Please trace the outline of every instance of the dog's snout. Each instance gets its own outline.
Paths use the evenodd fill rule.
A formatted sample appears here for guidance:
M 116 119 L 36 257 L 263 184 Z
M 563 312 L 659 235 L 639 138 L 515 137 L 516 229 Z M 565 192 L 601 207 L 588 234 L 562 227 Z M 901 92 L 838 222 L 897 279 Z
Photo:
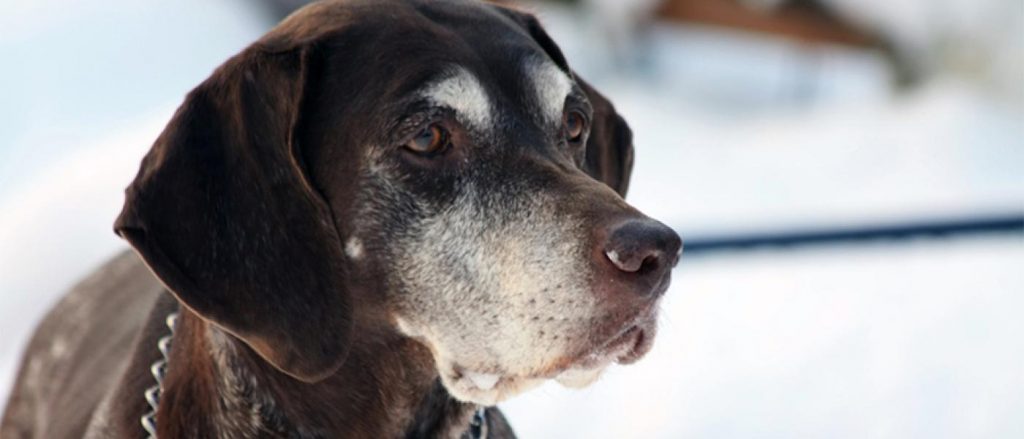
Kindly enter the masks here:
M 682 249 L 682 240 L 673 230 L 661 223 L 650 219 L 632 220 L 616 225 L 610 232 L 604 247 L 604 255 L 612 265 L 620 271 L 627 274 L 651 279 L 656 283 L 678 262 Z

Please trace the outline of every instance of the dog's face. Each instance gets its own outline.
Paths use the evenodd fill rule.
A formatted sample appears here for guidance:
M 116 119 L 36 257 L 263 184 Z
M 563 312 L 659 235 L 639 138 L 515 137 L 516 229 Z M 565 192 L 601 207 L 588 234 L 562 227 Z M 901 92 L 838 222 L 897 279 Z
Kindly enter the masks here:
M 633 361 L 647 351 L 653 338 L 658 300 L 666 288 L 681 245 L 673 231 L 639 213 L 623 201 L 631 163 L 630 131 L 605 98 L 575 76 L 556 47 L 531 16 L 492 5 L 456 1 L 390 4 L 320 4 L 293 15 L 257 45 L 261 60 L 223 68 L 189 99 L 203 102 L 179 111 L 178 119 L 208 117 L 227 105 L 240 104 L 244 109 L 228 117 L 235 132 L 165 133 L 145 163 L 117 227 L 184 303 L 241 338 L 283 371 L 311 381 L 334 369 L 350 334 L 352 302 L 373 295 L 397 331 L 422 341 L 432 353 L 444 385 L 459 399 L 490 405 L 551 377 L 574 387 L 591 382 L 609 363 Z M 212 239 L 259 240 L 218 246 L 205 261 L 157 235 L 184 232 L 183 226 L 165 226 L 139 211 L 157 176 L 180 154 L 180 142 L 235 143 L 224 136 L 252 137 L 221 152 L 193 145 L 203 159 L 185 159 L 181 166 L 226 161 L 212 173 L 238 174 L 201 178 L 184 189 L 218 191 L 256 173 L 272 173 L 268 181 L 252 181 L 257 193 L 236 194 L 212 207 L 214 221 L 186 227 L 212 227 L 227 235 Z M 226 294 L 280 302 L 277 312 L 307 311 L 305 316 L 260 323 L 260 311 L 226 308 L 224 299 L 190 291 L 205 281 L 207 289 L 236 289 Z M 270 149 L 286 166 L 236 165 L 242 155 Z M 221 278 L 240 270 L 256 277 L 244 292 Z M 221 212 L 246 209 L 248 226 L 234 226 Z M 254 261 L 226 263 L 224 253 L 241 249 Z M 267 269 L 260 262 L 313 265 L 296 270 Z M 288 79 L 269 94 L 261 84 Z M 303 341 L 301 335 L 318 333 L 322 341 Z M 262 250 L 277 253 L 271 258 L 251 253 Z M 282 350 L 281 342 L 299 346 Z

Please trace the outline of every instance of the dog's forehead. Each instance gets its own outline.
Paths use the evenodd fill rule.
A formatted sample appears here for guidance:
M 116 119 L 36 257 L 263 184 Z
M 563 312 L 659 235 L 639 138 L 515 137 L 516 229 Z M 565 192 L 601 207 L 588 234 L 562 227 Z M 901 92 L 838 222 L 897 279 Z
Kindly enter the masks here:
M 566 67 L 555 62 L 527 29 L 507 12 L 494 5 L 457 0 L 363 4 L 359 2 L 335 5 L 365 18 L 354 22 L 353 32 L 338 35 L 344 38 L 365 36 L 387 29 L 383 37 L 370 39 L 357 53 L 336 59 L 347 64 L 354 59 L 366 58 L 367 62 L 384 68 L 387 73 L 377 76 L 373 86 L 363 87 L 366 93 L 379 96 L 388 95 L 388 99 L 377 99 L 376 103 L 417 101 L 451 109 L 460 121 L 479 131 L 494 133 L 502 124 L 520 126 L 525 122 L 548 130 L 560 123 L 566 98 L 573 90 L 574 82 Z M 386 64 L 379 64 L 381 52 L 396 54 Z M 338 43 L 330 47 L 352 47 Z
M 509 117 L 513 114 L 525 114 L 533 117 L 534 121 L 547 127 L 560 122 L 565 101 L 572 91 L 574 82 L 572 78 L 546 57 L 529 56 L 525 57 L 511 57 L 516 63 L 507 68 L 519 75 L 518 80 L 509 81 L 500 76 L 492 77 L 481 75 L 461 65 L 451 65 L 430 79 L 416 94 L 435 105 L 446 107 L 455 111 L 459 118 L 478 130 L 487 130 L 492 127 L 503 117 Z M 509 111 L 506 105 L 518 106 L 522 111 Z
M 461 24 L 450 27 L 466 43 L 476 58 L 483 61 L 487 68 L 482 70 L 482 83 L 494 86 L 489 88 L 491 93 L 498 92 L 509 98 L 503 101 L 492 96 L 490 103 L 499 105 L 506 104 L 515 105 L 543 125 L 560 122 L 566 98 L 573 90 L 574 82 L 564 63 L 561 67 L 523 25 L 509 18 L 508 12 L 501 13 L 492 5 L 473 4 L 463 12 L 467 15 L 457 16 L 452 22 Z

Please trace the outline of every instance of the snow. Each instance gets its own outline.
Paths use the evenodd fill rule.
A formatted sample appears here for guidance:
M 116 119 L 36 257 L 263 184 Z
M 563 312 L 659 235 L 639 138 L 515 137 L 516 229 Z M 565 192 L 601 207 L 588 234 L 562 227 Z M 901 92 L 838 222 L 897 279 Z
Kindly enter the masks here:
M 1018 315 L 1024 304 L 1024 238 L 1018 234 L 982 238 L 909 241 L 789 251 L 763 251 L 683 258 L 665 302 L 660 332 L 652 354 L 634 366 L 611 368 L 603 379 L 583 391 L 547 385 L 501 405 L 522 437 L 894 437 L 1024 437 L 1024 405 L 1024 324 Z M 556 9 L 540 12 L 572 64 L 612 99 L 633 128 L 638 152 L 629 202 L 688 236 L 1004 212 L 1024 212 L 1024 107 L 1014 93 L 1001 94 L 961 76 L 942 74 L 915 90 L 894 92 L 880 54 L 833 47 L 810 48 L 707 28 L 652 28 L 634 60 L 600 44 L 600 29 Z M 67 287 L 125 245 L 109 229 L 140 160 L 186 92 L 222 61 L 258 36 L 270 23 L 244 2 L 165 1 L 141 5 L 123 0 L 20 2 L 0 15 L 0 50 L 20 62 L 0 71 L 0 83 L 8 85 L 0 111 L 0 345 L 0 389 L 9 389 L 21 350 L 39 318 Z

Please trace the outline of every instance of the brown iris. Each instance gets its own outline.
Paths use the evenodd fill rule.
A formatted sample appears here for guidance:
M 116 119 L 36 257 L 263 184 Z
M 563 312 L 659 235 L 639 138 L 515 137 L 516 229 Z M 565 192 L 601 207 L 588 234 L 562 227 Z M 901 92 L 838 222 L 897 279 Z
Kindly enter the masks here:
M 581 141 L 585 130 L 586 119 L 579 111 L 570 111 L 566 113 L 564 122 L 565 126 L 566 139 L 570 142 L 576 143 Z
M 437 124 L 431 124 L 420 131 L 407 142 L 404 147 L 415 153 L 424 154 L 434 154 L 442 151 L 449 145 L 449 137 L 448 133 L 444 128 Z

